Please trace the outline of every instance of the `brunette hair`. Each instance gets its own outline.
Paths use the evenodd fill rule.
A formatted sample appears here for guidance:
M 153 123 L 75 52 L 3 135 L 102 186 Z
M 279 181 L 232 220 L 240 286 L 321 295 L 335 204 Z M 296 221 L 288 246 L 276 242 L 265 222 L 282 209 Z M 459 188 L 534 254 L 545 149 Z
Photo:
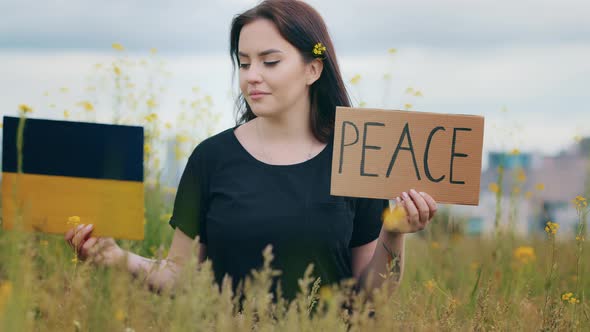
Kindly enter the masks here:
M 351 106 L 350 99 L 344 85 L 336 58 L 334 47 L 323 19 L 313 7 L 299 0 L 265 0 L 256 6 L 234 17 L 231 24 L 230 41 L 230 52 L 234 76 L 236 68 L 239 64 L 238 49 L 239 38 L 241 30 L 245 25 L 259 19 L 267 19 L 274 23 L 283 38 L 299 50 L 305 63 L 309 63 L 314 60 L 313 48 L 318 43 L 322 43 L 326 48 L 323 59 L 323 69 L 320 77 L 310 87 L 310 97 L 311 109 L 310 116 L 312 131 L 319 141 L 326 143 L 331 139 L 334 130 L 335 114 L 336 106 Z M 256 118 L 241 92 L 236 100 L 236 124 L 241 124 Z

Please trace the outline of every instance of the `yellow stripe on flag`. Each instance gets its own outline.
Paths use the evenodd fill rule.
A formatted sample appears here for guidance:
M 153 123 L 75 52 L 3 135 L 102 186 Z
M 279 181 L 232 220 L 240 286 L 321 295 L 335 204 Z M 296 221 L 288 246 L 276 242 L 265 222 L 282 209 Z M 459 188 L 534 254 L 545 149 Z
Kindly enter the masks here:
M 70 216 L 80 216 L 80 223 L 94 225 L 93 236 L 107 236 L 122 239 L 142 240 L 144 236 L 144 182 L 69 177 L 59 176 L 3 172 L 2 189 L 3 205 L 2 209 L 3 225 L 5 229 L 21 229 L 27 231 L 37 230 L 48 233 L 63 234 L 73 226 L 67 222 Z

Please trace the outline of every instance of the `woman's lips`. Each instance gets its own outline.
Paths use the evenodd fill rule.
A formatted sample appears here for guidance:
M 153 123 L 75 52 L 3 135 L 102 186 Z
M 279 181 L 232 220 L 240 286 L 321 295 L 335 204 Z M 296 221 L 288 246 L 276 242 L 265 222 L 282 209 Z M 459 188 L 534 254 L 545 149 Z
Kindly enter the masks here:
M 253 93 L 255 94 L 251 94 L 250 97 L 253 100 L 257 100 L 262 98 L 267 95 L 269 94 L 267 93 Z

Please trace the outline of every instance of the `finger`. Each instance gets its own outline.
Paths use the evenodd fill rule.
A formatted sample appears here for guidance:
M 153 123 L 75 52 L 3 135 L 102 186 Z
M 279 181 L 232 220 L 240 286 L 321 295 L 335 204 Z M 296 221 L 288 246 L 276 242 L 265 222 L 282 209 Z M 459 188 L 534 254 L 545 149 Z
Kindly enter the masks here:
M 84 224 L 80 224 L 75 228 L 73 237 L 71 241 L 73 246 L 76 248 L 80 244 L 81 236 L 83 230 L 85 226 Z
M 93 225 L 86 225 L 80 229 L 74 237 L 72 242 L 75 244 L 76 248 L 79 250 L 85 241 L 89 236 L 93 228 Z
M 425 224 L 430 218 L 430 213 L 429 206 L 421 195 L 413 189 L 410 190 L 410 195 L 412 199 L 418 210 L 420 222 L 421 224 Z
M 399 196 L 397 197 L 396 198 L 396 207 L 400 207 L 400 208 L 404 209 L 405 217 L 407 223 L 409 224 L 409 217 L 407 212 L 407 208 L 406 210 L 404 202 Z
M 74 228 L 69 231 L 68 233 L 71 232 L 71 236 L 68 240 L 68 244 L 73 248 L 75 248 L 74 239 L 75 237 L 83 227 L 83 224 L 79 224 L 81 225 L 78 225 Z
M 97 238 L 95 237 L 90 237 L 84 244 L 80 250 L 82 258 L 86 258 L 93 253 L 91 250 L 96 243 L 97 242 Z
M 421 194 L 424 198 L 429 207 L 430 211 L 430 214 L 431 218 L 432 218 L 438 209 L 438 207 L 436 201 L 428 194 L 424 192 L 420 192 L 420 196 Z
M 402 192 L 402 196 L 406 209 L 409 219 L 410 224 L 415 224 L 419 227 L 421 227 L 420 223 L 419 222 L 419 216 L 418 211 L 411 198 L 406 192 Z
M 66 241 L 70 241 L 74 234 L 74 228 L 70 229 L 65 233 L 64 238 Z

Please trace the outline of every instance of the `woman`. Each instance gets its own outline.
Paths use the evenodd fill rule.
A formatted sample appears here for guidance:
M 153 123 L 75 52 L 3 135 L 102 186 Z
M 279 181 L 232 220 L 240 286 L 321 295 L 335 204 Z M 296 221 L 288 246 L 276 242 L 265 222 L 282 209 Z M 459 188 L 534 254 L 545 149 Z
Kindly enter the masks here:
M 210 258 L 218 283 L 226 274 L 232 277 L 234 286 L 253 269 L 261 266 L 263 249 L 271 243 L 275 257 L 273 267 L 282 271 L 281 287 L 285 296 L 291 299 L 297 290 L 297 282 L 310 262 L 314 264 L 314 273 L 326 284 L 353 277 L 367 290 L 380 286 L 384 279 L 378 274 L 402 276 L 404 233 L 383 229 L 381 219 L 383 210 L 388 207 L 388 200 L 330 196 L 330 184 L 333 132 L 336 106 L 351 106 L 342 80 L 333 45 L 321 16 L 310 6 L 300 1 L 284 0 L 267 0 L 233 19 L 230 36 L 230 51 L 235 69 L 238 64 L 241 95 L 238 100 L 239 121 L 237 125 L 201 142 L 190 156 L 179 185 L 170 224 L 175 230 L 168 257 L 153 270 L 156 261 L 125 252 L 116 245 L 113 239 L 91 237 L 92 227 L 80 228 L 76 235 L 72 229 L 65 236 L 66 240 L 78 248 L 81 259 L 90 258 L 100 264 L 111 265 L 126 257 L 126 265 L 132 273 L 153 271 L 148 278 L 149 284 L 157 288 L 172 286 L 179 270 L 190 256 L 192 239 L 199 235 L 199 262 Z M 436 211 L 436 202 L 427 194 L 411 190 L 396 201 L 405 208 L 408 223 L 403 232 L 414 232 L 424 229 Z

